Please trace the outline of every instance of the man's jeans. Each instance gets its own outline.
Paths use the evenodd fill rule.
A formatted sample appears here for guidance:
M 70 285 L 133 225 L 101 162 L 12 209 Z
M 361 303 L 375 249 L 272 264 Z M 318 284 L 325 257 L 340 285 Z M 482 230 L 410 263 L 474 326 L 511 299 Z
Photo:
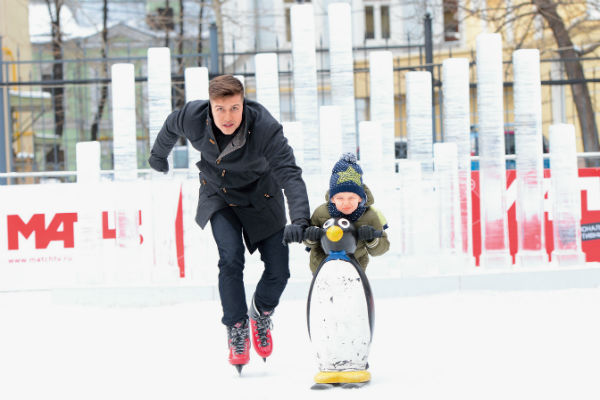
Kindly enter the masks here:
M 210 220 L 213 234 L 219 253 L 219 290 L 223 312 L 222 323 L 229 326 L 245 319 L 248 310 L 243 279 L 245 249 L 243 239 L 241 222 L 230 208 L 225 208 L 214 213 Z M 289 267 L 289 254 L 288 247 L 282 243 L 283 237 L 283 229 L 258 243 L 258 249 L 261 255 L 261 259 L 264 263 L 264 271 L 256 287 L 255 296 L 256 306 L 261 310 L 272 310 L 278 305 L 280 297 L 290 276 Z

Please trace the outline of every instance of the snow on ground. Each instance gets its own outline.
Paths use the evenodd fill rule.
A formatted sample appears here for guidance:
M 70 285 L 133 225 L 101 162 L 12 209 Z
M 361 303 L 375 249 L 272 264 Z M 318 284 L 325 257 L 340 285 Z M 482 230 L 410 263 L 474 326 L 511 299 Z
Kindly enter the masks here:
M 305 300 L 284 300 L 274 315 L 275 352 L 265 363 L 254 353 L 240 378 L 232 366 L 228 365 L 225 328 L 220 324 L 220 304 L 215 301 L 200 301 L 142 307 L 94 305 L 62 300 L 50 291 L 0 293 L 0 400 L 76 399 L 80 400 L 107 399 L 204 399 L 208 395 L 226 399 L 392 399 L 600 399 L 600 320 L 598 316 L 600 288 L 547 291 L 465 291 L 430 295 L 376 299 L 376 324 L 370 359 L 372 383 L 361 389 L 347 390 L 311 391 L 312 378 L 317 371 L 306 329 Z

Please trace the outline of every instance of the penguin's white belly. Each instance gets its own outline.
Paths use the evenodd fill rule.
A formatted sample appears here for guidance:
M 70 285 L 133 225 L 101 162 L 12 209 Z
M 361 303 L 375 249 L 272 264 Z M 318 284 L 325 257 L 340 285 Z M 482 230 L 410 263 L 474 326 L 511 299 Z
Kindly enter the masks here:
M 333 260 L 325 263 L 314 278 L 311 295 L 309 299 L 309 332 L 321 371 L 364 370 L 366 367 L 371 339 L 371 331 L 367 298 L 361 277 L 354 266 L 349 262 L 341 260 Z

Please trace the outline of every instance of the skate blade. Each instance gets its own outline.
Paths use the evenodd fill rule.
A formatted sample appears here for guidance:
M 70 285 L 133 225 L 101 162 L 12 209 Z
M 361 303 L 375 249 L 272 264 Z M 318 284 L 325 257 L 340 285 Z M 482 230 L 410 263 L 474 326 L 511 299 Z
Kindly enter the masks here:
M 245 364 L 234 364 L 234 366 L 238 372 L 239 375 L 241 376 L 242 369 L 244 365 Z
M 324 383 L 328 384 L 339 383 L 360 383 L 369 381 L 371 378 L 371 373 L 365 370 L 360 370 L 358 371 L 322 371 L 317 374 L 313 380 L 317 383 Z

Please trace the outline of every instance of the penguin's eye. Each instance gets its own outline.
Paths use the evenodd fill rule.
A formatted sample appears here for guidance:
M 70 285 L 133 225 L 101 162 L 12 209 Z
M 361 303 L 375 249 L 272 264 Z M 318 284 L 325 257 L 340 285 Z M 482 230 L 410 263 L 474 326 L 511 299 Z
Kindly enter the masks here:
M 334 219 L 330 219 L 324 222 L 326 223 L 323 224 L 323 228 L 326 229 L 333 225 L 334 221 Z
M 347 229 L 350 225 L 350 223 L 347 219 L 343 218 L 342 218 L 338 220 L 338 222 L 339 226 L 343 228 L 343 229 Z

